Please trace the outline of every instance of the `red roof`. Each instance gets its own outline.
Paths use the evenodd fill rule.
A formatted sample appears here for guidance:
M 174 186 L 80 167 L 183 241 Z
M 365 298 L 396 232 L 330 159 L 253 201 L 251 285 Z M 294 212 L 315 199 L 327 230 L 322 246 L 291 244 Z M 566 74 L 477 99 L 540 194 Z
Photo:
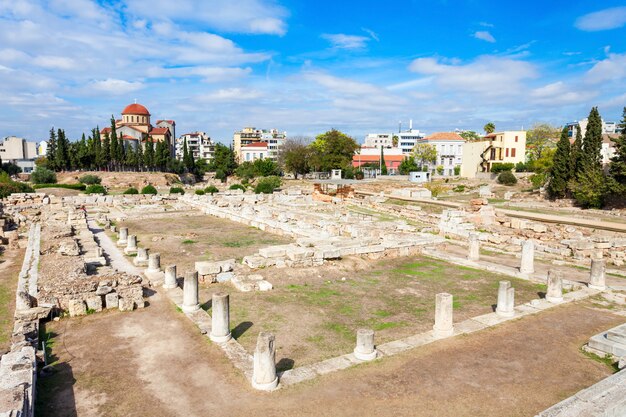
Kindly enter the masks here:
M 136 140 L 138 139 L 134 137 L 129 135 L 124 135 L 120 138 L 122 139 L 129 140 Z
M 157 120 L 156 124 L 157 123 L 158 124 L 162 122 L 167 122 L 169 124 L 175 125 L 175 121 L 173 120 Z
M 122 115 L 128 114 L 135 115 L 145 115 L 150 116 L 150 114 L 146 107 L 140 104 L 135 103 L 127 106 L 126 106 L 122 112 Z
M 439 140 L 449 140 L 464 141 L 465 139 L 455 132 L 436 132 L 426 137 L 425 140 L 434 140 L 432 141 Z
M 110 127 L 106 127 L 102 129 L 100 133 L 103 134 L 109 133 L 110 135 L 111 131 L 111 128 Z
M 380 155 L 353 155 L 353 161 L 358 162 L 360 161 L 365 163 L 370 162 L 379 162 L 380 158 Z M 385 162 L 389 161 L 402 162 L 407 156 L 401 155 L 384 155 Z
M 169 130 L 170 129 L 166 128 L 159 127 L 157 128 L 153 128 L 150 132 L 150 134 L 162 135 L 166 134 Z
M 268 143 L 266 142 L 254 142 L 244 146 L 244 148 L 255 147 L 266 148 L 268 147 Z

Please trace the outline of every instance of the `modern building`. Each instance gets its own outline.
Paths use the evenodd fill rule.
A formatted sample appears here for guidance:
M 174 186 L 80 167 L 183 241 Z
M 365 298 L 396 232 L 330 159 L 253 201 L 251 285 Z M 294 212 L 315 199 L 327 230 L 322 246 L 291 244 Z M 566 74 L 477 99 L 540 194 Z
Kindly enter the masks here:
M 270 158 L 270 150 L 268 142 L 253 142 L 242 146 L 241 151 L 241 157 L 240 162 L 253 162 L 258 159 L 263 159 Z
M 581 129 L 581 133 L 583 137 L 585 133 L 588 122 L 588 117 L 581 120 L 568 123 L 566 125 L 568 132 L 568 137 L 575 138 L 577 129 Z M 602 118 L 602 134 L 613 134 L 618 133 L 619 130 L 616 122 L 609 121 L 605 121 Z
M 246 127 L 239 131 L 235 132 L 233 136 L 233 144 L 235 156 L 238 162 L 246 161 L 243 154 L 243 148 L 248 145 L 255 144 L 262 146 L 261 143 L 267 144 L 267 154 L 265 157 L 274 160 L 278 159 L 278 153 L 287 138 L 287 133 L 278 131 L 277 129 L 264 130 L 253 127 Z
M 381 166 L 381 148 L 362 146 L 358 152 L 353 157 L 352 162 L 352 166 L 356 168 L 369 168 L 376 171 L 379 171 Z M 393 148 L 383 148 L 383 158 L 389 175 L 394 175 L 398 173 L 399 166 L 403 160 L 407 158 L 403 153 L 402 149 L 397 147 Z
M 427 144 L 436 149 L 437 155 L 436 159 L 434 163 L 427 163 L 428 169 L 433 174 L 437 171 L 437 167 L 443 167 L 443 176 L 454 176 L 455 167 L 460 167 L 462 163 L 463 153 L 463 146 L 466 140 L 455 132 L 438 132 L 417 140 L 417 144 Z
M 48 142 L 46 141 L 40 141 L 37 147 L 37 152 L 38 156 L 46 156 L 47 154 L 48 146 Z
M 14 136 L 4 137 L 3 142 L 0 142 L 0 156 L 3 163 L 9 162 L 15 164 L 21 168 L 23 172 L 27 173 L 32 172 L 35 166 L 34 161 L 39 156 L 37 152 L 37 142 L 30 142 L 25 139 Z
M 615 157 L 615 144 L 614 140 L 618 138 L 620 134 L 614 133 L 616 134 L 602 134 L 602 145 L 601 150 L 602 164 L 605 166 L 611 162 L 611 158 Z
M 479 173 L 489 173 L 494 163 L 511 163 L 516 164 L 520 162 L 525 162 L 526 140 L 526 131 L 504 131 L 486 135 L 477 141 L 464 142 L 462 152 L 461 177 L 475 178 Z
M 405 156 L 409 155 L 418 141 L 426 136 L 424 133 L 412 128 L 412 120 L 409 124 L 409 129 L 404 131 L 401 129 L 396 133 L 371 133 L 365 136 L 364 146 L 368 148 L 400 148 Z
M 133 103 L 125 107 L 122 112 L 122 119 L 115 120 L 116 131 L 118 138 L 123 140 L 126 146 L 132 146 L 136 149 L 139 144 L 145 147 L 146 141 L 159 142 L 165 142 L 168 146 L 172 154 L 175 152 L 173 140 L 175 137 L 175 121 L 171 120 L 158 120 L 157 126 L 153 126 L 150 120 L 151 114 L 145 106 L 137 103 Z M 107 127 L 101 130 L 101 138 L 104 139 L 105 135 L 111 135 L 111 128 Z
M 192 153 L 195 160 L 201 159 L 212 160 L 214 155 L 215 144 L 205 132 L 193 132 L 182 135 L 176 139 L 175 150 L 175 155 L 177 159 L 182 160 L 184 152 L 184 144 L 186 139 L 187 143 L 188 151 Z

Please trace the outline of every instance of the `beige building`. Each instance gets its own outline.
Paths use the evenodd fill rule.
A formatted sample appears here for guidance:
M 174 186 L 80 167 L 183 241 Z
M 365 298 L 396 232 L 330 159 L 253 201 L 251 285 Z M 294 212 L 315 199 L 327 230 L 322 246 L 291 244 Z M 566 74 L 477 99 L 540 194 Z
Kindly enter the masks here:
M 276 129 L 265 130 L 252 127 L 246 127 L 239 131 L 235 132 L 233 136 L 233 147 L 236 160 L 240 163 L 245 161 L 243 150 L 247 145 L 265 143 L 267 144 L 267 155 L 264 157 L 274 160 L 278 159 L 278 153 L 280 148 L 284 143 L 287 137 L 286 132 L 281 132 Z
M 526 131 L 506 131 L 489 134 L 477 141 L 469 141 L 463 144 L 461 170 L 461 176 L 469 178 L 474 178 L 480 173 L 486 173 L 491 172 L 491 168 L 494 163 L 511 163 L 516 164 L 520 162 L 525 162 L 526 140 Z
M 5 137 L 0 144 L 0 157 L 3 162 L 10 162 L 22 168 L 23 172 L 31 172 L 34 167 L 34 160 L 39 156 L 37 153 L 37 142 L 30 142 L 25 139 L 13 136 Z

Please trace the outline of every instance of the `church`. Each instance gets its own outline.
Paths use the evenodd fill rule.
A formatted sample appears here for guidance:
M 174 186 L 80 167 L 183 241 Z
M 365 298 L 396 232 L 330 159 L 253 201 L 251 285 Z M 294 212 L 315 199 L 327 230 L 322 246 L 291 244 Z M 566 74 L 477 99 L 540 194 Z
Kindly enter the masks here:
M 173 147 L 175 135 L 175 128 L 176 124 L 174 120 L 157 120 L 156 126 L 153 126 L 150 119 L 151 115 L 146 107 L 136 102 L 125 107 L 122 112 L 122 119 L 115 120 L 116 131 L 118 138 L 125 141 L 125 146 L 133 146 L 135 150 L 140 143 L 144 148 L 147 141 L 158 142 L 166 142 L 172 155 L 174 151 Z M 111 128 L 107 127 L 101 130 L 101 139 L 107 134 L 111 135 Z

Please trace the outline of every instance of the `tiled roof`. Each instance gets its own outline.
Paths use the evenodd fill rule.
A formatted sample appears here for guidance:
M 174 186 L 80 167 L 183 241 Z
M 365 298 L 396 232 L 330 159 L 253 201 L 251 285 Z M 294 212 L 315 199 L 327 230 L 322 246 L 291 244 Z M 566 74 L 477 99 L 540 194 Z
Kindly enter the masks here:
M 455 132 L 436 132 L 426 137 L 425 140 L 431 141 L 443 140 L 447 140 L 464 141 L 465 139 Z
M 159 128 L 154 128 L 149 132 L 150 134 L 163 135 L 169 131 L 169 129 L 167 128 L 157 127 Z
M 378 162 L 380 159 L 380 155 L 354 155 L 352 160 L 355 162 Z M 385 162 L 393 161 L 398 162 L 403 161 L 406 157 L 403 155 L 384 155 Z
M 266 142 L 253 142 L 255 143 L 251 143 L 244 146 L 244 148 L 266 148 L 268 147 L 268 143 Z
M 175 121 L 173 120 L 157 120 L 156 124 L 157 123 L 158 124 L 162 122 L 167 122 L 169 124 L 175 124 Z
M 145 115 L 150 116 L 150 114 L 146 107 L 140 104 L 134 103 L 125 107 L 123 111 L 122 110 L 122 115 L 126 114 L 137 115 Z

